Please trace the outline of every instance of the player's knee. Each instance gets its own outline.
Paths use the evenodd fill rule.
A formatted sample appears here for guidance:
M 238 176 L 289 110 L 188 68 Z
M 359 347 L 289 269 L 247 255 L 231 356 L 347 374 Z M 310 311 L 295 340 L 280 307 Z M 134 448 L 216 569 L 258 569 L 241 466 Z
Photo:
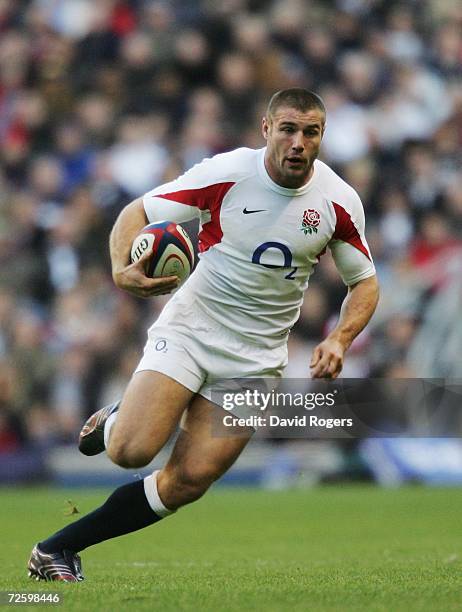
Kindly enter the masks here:
M 115 441 L 111 439 L 107 449 L 107 454 L 111 460 L 118 466 L 129 469 L 132 468 L 140 468 L 145 466 L 151 462 L 153 458 L 153 454 L 140 447 L 136 447 L 126 443 Z

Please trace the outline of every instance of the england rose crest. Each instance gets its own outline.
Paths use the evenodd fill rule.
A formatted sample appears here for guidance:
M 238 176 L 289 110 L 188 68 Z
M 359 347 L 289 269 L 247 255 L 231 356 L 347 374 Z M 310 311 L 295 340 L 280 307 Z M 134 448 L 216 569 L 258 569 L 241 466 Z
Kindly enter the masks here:
M 319 212 L 313 209 L 309 209 L 304 211 L 302 223 L 299 229 L 304 232 L 305 235 L 315 233 L 317 233 L 317 229 L 320 223 L 321 219 Z

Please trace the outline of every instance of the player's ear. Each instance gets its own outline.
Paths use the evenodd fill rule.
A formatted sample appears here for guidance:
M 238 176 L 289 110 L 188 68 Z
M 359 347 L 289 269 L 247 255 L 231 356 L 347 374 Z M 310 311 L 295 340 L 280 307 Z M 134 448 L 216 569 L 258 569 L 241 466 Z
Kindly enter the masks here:
M 269 128 L 269 120 L 267 117 L 263 117 L 262 120 L 262 134 L 265 140 L 267 140 L 268 136 Z

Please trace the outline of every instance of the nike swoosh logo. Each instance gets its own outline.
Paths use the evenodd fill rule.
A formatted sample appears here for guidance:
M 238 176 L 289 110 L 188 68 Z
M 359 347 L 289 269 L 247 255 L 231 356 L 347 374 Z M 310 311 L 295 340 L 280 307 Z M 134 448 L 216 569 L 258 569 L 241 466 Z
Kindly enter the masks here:
M 250 214 L 262 212 L 266 212 L 266 209 L 250 210 L 249 211 L 246 207 L 245 209 L 244 207 L 243 214 Z

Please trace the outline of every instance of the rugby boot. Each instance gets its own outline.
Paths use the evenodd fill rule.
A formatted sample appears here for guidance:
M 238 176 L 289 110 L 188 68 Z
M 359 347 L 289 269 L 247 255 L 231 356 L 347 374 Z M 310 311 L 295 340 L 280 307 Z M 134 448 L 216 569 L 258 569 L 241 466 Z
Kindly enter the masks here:
M 101 409 L 90 416 L 85 423 L 79 435 L 78 447 L 81 453 L 87 456 L 93 456 L 99 454 L 105 450 L 104 437 L 104 427 L 106 422 L 110 415 L 117 411 L 120 404 L 120 400 Z
M 66 550 L 61 552 L 48 554 L 41 551 L 37 544 L 33 549 L 28 563 L 29 577 L 39 581 L 79 582 L 85 580 L 82 572 L 80 556 L 70 551 Z

